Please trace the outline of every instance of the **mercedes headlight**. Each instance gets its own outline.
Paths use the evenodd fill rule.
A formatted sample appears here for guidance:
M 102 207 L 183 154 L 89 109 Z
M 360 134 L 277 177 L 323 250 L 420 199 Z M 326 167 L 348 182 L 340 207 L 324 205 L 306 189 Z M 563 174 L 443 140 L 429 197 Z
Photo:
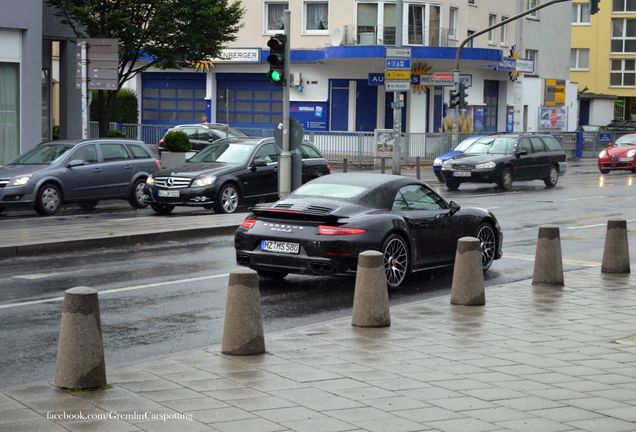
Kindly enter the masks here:
M 633 150 L 629 150 L 626 155 L 629 158 L 633 158 L 636 153 L 636 149 L 631 149 Z
M 496 164 L 495 162 L 491 161 L 489 162 L 478 164 L 474 167 L 477 169 L 490 169 L 495 168 Z
M 192 186 L 208 186 L 213 184 L 217 177 L 213 176 L 204 176 L 206 177 L 201 177 L 194 180 L 192 184 Z
M 452 165 L 449 163 L 444 163 L 442 166 L 442 170 L 450 170 L 452 169 Z
M 28 183 L 30 180 L 32 176 L 30 175 L 24 175 L 17 177 L 13 178 L 10 184 L 10 186 L 22 186 Z
M 146 184 L 149 186 L 153 186 L 155 183 L 154 179 L 152 175 L 149 175 L 146 180 Z
M 434 165 L 442 165 L 443 162 L 442 159 L 438 158 L 435 158 L 433 164 Z
M 598 157 L 600 158 L 604 158 L 608 155 L 607 154 L 606 150 L 602 150 L 599 154 Z

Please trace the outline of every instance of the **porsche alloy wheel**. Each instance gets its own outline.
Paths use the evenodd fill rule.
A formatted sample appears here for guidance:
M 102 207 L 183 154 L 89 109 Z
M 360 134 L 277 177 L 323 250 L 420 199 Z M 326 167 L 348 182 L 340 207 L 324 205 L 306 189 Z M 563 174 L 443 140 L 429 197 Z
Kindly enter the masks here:
M 483 223 L 478 228 L 476 236 L 480 242 L 480 248 L 482 256 L 482 266 L 484 271 L 488 270 L 494 261 L 496 252 L 496 236 L 494 230 L 491 225 L 487 223 Z
M 398 235 L 394 234 L 387 238 L 383 247 L 384 263 L 388 288 L 392 290 L 400 287 L 404 281 L 408 273 L 409 259 L 407 246 L 404 240 Z

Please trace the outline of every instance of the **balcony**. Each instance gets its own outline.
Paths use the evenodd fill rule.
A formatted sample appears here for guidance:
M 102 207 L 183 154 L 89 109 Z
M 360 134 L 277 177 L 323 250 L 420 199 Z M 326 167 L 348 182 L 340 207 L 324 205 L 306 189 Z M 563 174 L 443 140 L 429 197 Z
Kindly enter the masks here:
M 351 46 L 354 45 L 376 45 L 395 46 L 396 42 L 396 26 L 357 26 L 349 25 L 345 27 L 345 33 L 342 44 Z M 408 36 L 402 42 L 404 46 L 450 47 L 457 46 L 457 41 L 449 39 L 449 29 L 437 27 L 425 27 L 414 30 L 409 29 Z

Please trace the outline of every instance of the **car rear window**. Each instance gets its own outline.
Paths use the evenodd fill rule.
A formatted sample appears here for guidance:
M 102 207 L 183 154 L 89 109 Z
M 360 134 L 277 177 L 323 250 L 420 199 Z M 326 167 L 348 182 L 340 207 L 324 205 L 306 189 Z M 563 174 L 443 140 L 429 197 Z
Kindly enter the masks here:
M 368 190 L 367 188 L 359 186 L 339 184 L 317 183 L 309 183 L 302 186 L 295 191 L 294 191 L 293 195 L 311 196 L 327 198 L 335 198 L 350 199 L 359 196 Z
M 549 136 L 544 136 L 542 138 L 547 147 L 548 151 L 563 151 L 563 149 L 561 145 L 557 139 L 553 137 Z
M 101 144 L 101 149 L 104 162 L 110 162 L 122 160 L 126 160 L 131 159 L 129 155 L 122 144 Z
M 302 151 L 304 154 L 306 158 L 322 158 L 322 155 L 315 149 L 311 146 L 307 144 L 304 144 L 300 147 L 302 147 Z
M 141 146 L 132 144 L 128 144 L 127 147 L 133 157 L 133 159 L 143 159 L 150 158 L 152 157 L 146 149 Z

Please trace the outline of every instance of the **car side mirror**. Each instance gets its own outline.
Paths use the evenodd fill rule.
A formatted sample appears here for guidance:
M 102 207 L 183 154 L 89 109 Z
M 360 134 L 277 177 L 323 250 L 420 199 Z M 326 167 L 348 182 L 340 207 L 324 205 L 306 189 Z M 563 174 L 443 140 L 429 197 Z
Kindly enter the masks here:
M 80 166 L 86 165 L 86 162 L 83 160 L 76 159 L 78 160 L 72 160 L 67 163 L 67 168 L 72 168 Z
M 263 159 L 254 159 L 251 166 L 254 167 L 258 167 L 267 166 L 267 161 Z
M 459 211 L 461 208 L 461 206 L 457 203 L 454 201 L 450 201 L 449 205 L 450 211 L 450 215 L 452 215 Z

